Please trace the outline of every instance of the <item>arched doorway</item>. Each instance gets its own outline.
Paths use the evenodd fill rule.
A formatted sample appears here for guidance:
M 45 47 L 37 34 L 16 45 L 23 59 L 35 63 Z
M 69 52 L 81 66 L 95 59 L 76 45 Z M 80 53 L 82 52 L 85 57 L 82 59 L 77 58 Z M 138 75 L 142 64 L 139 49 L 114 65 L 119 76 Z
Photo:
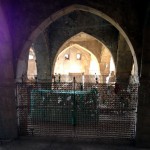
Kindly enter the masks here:
M 75 76 L 79 74 L 80 75 L 84 74 L 86 76 L 90 75 L 94 75 L 96 73 L 98 75 L 100 75 L 100 71 L 98 62 L 95 56 L 91 53 L 83 49 L 81 49 L 81 47 L 75 44 L 74 44 L 61 52 L 58 56 L 55 65 L 54 70 L 54 74 L 69 75 Z M 86 80 L 85 81 L 86 83 Z
M 55 66 L 56 68 L 56 63 L 59 64 L 60 64 L 59 67 L 60 68 L 66 72 L 65 75 L 69 75 L 70 74 L 66 71 L 70 69 L 66 69 L 68 68 L 63 69 L 63 64 L 58 61 L 60 53 L 61 53 L 66 50 L 68 50 L 69 51 L 65 53 L 68 54 L 72 53 L 71 52 L 69 48 L 74 47 L 76 52 L 71 51 L 75 54 L 72 54 L 75 59 L 73 61 L 70 57 L 69 61 L 65 61 L 65 57 L 62 58 L 62 61 L 66 62 L 66 63 L 81 63 L 81 65 L 79 64 L 80 68 L 84 62 L 82 61 L 87 61 L 86 70 L 87 70 L 85 73 L 85 67 L 76 71 L 76 73 L 80 73 L 80 74 L 84 73 L 84 76 L 88 77 L 86 78 L 88 79 L 84 81 L 87 82 L 92 81 L 95 82 L 95 75 L 97 76 L 99 84 L 100 83 L 116 82 L 115 81 L 115 74 L 116 70 L 113 57 L 110 51 L 104 44 L 97 39 L 90 35 L 86 33 L 82 32 L 80 32 L 69 39 L 60 47 L 57 53 L 53 63 L 53 68 L 52 70 L 53 74 L 64 74 L 57 70 L 56 72 L 54 68 Z M 84 58 L 83 56 L 80 60 L 80 61 L 76 58 L 75 58 L 78 53 L 82 55 L 82 52 L 84 55 L 84 51 L 85 52 L 89 53 L 90 57 Z M 74 66 L 73 64 L 71 68 L 73 71 L 70 71 L 73 73 L 75 70 L 73 70 L 73 65 Z M 91 61 L 91 57 L 93 60 Z M 71 64 L 69 64 L 70 65 L 71 67 Z M 78 52 L 77 50 L 78 48 Z M 111 77 L 111 81 L 110 79 Z
M 29 101 L 24 101 L 30 106 L 31 104 L 31 112 L 29 109 L 29 113 L 26 117 L 27 123 L 27 132 L 24 134 L 35 135 L 55 135 L 60 136 L 60 135 L 76 137 L 81 137 L 99 139 L 103 139 L 109 141 L 110 138 L 118 141 L 123 140 L 123 142 L 130 141 L 134 140 L 135 134 L 135 116 L 137 87 L 131 86 L 126 86 L 103 84 L 98 84 L 98 82 L 87 84 L 83 86 L 79 84 L 73 78 L 73 82 L 69 83 L 62 84 L 59 79 L 58 82 L 49 83 L 48 84 L 38 83 L 31 83 L 26 87 L 22 86 L 21 88 L 26 88 L 24 93 L 19 94 L 27 94 L 29 97 Z M 137 72 L 137 64 L 136 59 L 133 48 L 128 38 L 124 32 L 119 25 L 115 23 L 112 19 L 98 11 L 87 7 L 75 5 L 65 9 L 64 14 L 61 11 L 56 14 L 56 19 L 66 14 L 75 10 L 80 10 L 89 12 L 97 15 L 107 20 L 117 28 L 124 37 L 129 46 L 132 53 L 135 66 L 135 75 Z M 51 23 L 45 21 L 44 25 L 48 26 Z M 64 55 L 67 61 L 69 58 L 69 54 Z M 105 68 L 107 68 L 107 65 L 101 64 Z M 45 131 L 43 132 L 37 132 L 42 129 Z M 36 32 L 35 36 L 41 32 Z M 78 55 L 79 60 L 82 55 Z M 33 128 L 28 128 L 28 126 Z M 31 41 L 33 41 L 33 37 Z

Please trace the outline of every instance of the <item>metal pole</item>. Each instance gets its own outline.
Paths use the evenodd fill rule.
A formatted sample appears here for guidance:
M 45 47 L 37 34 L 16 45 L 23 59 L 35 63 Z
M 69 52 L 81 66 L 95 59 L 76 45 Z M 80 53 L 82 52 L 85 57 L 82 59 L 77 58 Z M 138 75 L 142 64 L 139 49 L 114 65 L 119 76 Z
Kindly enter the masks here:
M 75 85 L 75 76 L 73 79 L 73 88 L 74 92 L 73 97 L 73 124 L 74 134 L 76 137 L 76 106 L 75 93 L 76 88 Z

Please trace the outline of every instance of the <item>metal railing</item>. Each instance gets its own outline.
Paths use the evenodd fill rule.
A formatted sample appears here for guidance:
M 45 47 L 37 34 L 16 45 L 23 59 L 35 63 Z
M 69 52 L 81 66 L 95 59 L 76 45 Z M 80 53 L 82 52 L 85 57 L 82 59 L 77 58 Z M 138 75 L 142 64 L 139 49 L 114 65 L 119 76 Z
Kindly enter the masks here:
M 136 114 L 138 86 L 137 84 L 126 85 L 120 84 L 122 85 L 117 84 L 83 83 L 85 84 L 75 82 L 75 78 L 72 82 L 53 82 L 41 83 L 37 82 L 27 83 L 22 82 L 16 84 L 18 122 L 19 134 L 25 136 L 51 136 L 79 138 L 94 139 L 110 141 L 116 139 L 116 141 L 133 141 L 135 137 Z

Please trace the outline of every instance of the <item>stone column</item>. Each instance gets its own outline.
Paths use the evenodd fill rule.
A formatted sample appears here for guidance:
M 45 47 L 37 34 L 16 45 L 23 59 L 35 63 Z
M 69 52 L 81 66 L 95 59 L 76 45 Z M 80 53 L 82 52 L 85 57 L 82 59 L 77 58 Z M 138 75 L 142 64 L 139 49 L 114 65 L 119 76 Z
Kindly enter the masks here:
M 6 21 L 2 10 L 0 6 L 0 139 L 9 139 L 16 138 L 17 136 L 17 119 L 16 115 L 15 98 L 15 87 L 14 78 L 13 65 L 12 56 L 13 58 L 12 52 L 10 35 Z
M 116 81 L 119 82 L 128 83 L 129 81 L 129 76 L 130 78 L 133 62 L 133 58 L 129 47 L 126 41 L 122 35 L 120 33 L 118 43 L 117 57 L 116 70 Z
M 137 117 L 138 115 L 137 122 L 137 132 L 136 141 L 137 145 L 146 147 L 150 147 L 150 45 L 149 47 L 150 41 L 150 37 L 149 39 L 150 33 L 150 1 L 148 7 L 148 8 L 145 19 L 143 37 L 143 51 L 142 66 L 140 82 L 139 90 L 138 103 L 138 110 Z
M 111 55 L 108 50 L 107 50 L 105 46 L 102 47 L 101 56 L 100 69 L 101 75 L 103 79 L 102 83 L 106 83 L 106 80 L 110 73 L 110 63 Z
M 42 32 L 36 40 L 34 44 L 34 48 L 36 56 L 37 68 L 37 74 L 38 80 L 43 80 L 50 79 L 50 68 L 49 53 L 47 45 L 46 40 L 43 33 Z

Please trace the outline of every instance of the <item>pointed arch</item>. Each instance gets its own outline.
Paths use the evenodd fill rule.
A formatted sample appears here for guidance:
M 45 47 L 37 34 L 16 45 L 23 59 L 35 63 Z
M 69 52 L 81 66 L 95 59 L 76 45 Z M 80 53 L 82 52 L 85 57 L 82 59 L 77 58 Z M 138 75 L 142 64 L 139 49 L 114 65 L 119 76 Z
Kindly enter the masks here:
M 107 51 L 109 53 L 113 60 L 113 64 L 114 63 L 114 59 L 112 54 L 110 50 L 108 49 L 106 45 L 105 45 L 99 40 L 95 38 L 95 37 L 88 34 L 84 32 L 81 32 L 75 35 L 70 38 L 64 43 L 63 44 L 58 50 L 54 59 L 52 67 L 52 73 L 54 73 L 54 69 L 56 61 L 57 58 L 59 54 L 67 48 L 71 47 L 72 46 L 76 46 L 80 48 L 81 49 L 83 49 L 89 53 L 95 56 L 98 61 L 100 70 L 101 73 L 101 67 L 100 67 L 102 62 L 101 62 L 103 55 L 102 57 L 102 52 L 105 51 Z M 82 40 L 89 40 L 96 41 L 99 45 L 99 46 L 96 50 L 97 45 L 96 47 L 91 46 L 91 45 L 90 43 L 90 47 L 87 48 L 85 45 L 83 45 L 80 43 Z M 76 42 L 71 43 L 73 42 L 71 41 L 76 41 Z M 79 43 L 77 42 L 79 40 L 80 41 Z
M 132 54 L 135 68 L 134 69 L 135 75 L 138 76 L 138 67 L 136 55 L 134 49 L 130 40 L 127 35 L 118 23 L 114 21 L 114 20 L 104 13 L 98 10 L 91 7 L 82 5 L 75 4 L 70 6 L 69 6 L 58 11 L 53 14 L 49 17 L 36 28 L 32 33 L 24 45 L 20 56 L 18 61 L 17 68 L 17 78 L 19 78 L 22 74 L 26 68 L 25 63 L 26 52 L 30 47 L 32 43 L 33 43 L 40 33 L 44 31 L 44 29 L 59 18 L 76 10 L 81 10 L 87 12 L 89 12 L 98 16 L 106 20 L 110 23 L 115 27 L 118 29 L 118 30 L 122 35 L 125 39 L 129 46 Z M 19 71 L 20 69 L 21 71 L 21 72 Z M 23 68 L 25 69 L 22 69 Z

